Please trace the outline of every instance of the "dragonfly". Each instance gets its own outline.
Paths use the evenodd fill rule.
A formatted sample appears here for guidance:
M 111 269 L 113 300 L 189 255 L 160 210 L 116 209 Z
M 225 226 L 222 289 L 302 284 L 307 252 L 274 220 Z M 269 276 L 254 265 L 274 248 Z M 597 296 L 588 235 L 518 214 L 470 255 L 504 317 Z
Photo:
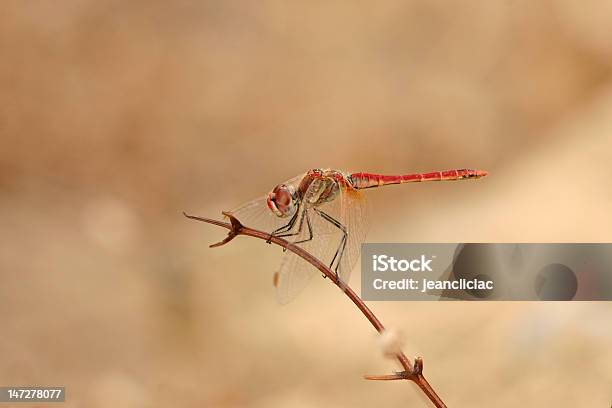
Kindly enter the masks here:
M 362 190 L 397 184 L 437 181 L 451 181 L 482 178 L 487 175 L 487 171 L 466 169 L 395 175 L 386 175 L 360 172 L 353 173 L 330 169 L 311 169 L 305 173 L 277 185 L 268 194 L 251 201 L 229 212 L 246 226 L 270 233 L 270 237 L 283 238 L 302 248 L 329 266 L 340 282 L 347 285 L 352 270 L 359 256 L 361 247 L 369 228 L 370 210 Z M 300 294 L 317 271 L 312 265 L 290 251 L 285 251 L 279 270 L 274 275 L 277 301 L 282 304 L 288 303 Z

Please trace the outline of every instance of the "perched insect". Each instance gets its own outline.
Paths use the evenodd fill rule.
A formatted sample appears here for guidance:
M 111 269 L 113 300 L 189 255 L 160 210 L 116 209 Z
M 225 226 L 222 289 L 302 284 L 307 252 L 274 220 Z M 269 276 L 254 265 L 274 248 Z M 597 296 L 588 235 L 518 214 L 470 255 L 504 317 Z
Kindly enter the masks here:
M 278 185 L 268 194 L 243 205 L 229 212 L 248 226 L 268 232 L 273 236 L 285 238 L 298 245 L 322 261 L 329 262 L 330 269 L 334 270 L 342 282 L 348 282 L 352 270 L 359 256 L 361 244 L 364 240 L 368 227 L 368 212 L 365 198 L 361 190 L 393 184 L 432 181 L 446 181 L 481 178 L 487 175 L 485 171 L 465 169 L 403 175 L 385 175 L 366 173 L 347 173 L 330 169 L 312 169 L 305 173 Z M 277 290 L 277 298 L 280 303 L 287 303 L 297 296 L 316 272 L 312 266 L 294 254 L 286 252 L 279 271 L 273 279 Z

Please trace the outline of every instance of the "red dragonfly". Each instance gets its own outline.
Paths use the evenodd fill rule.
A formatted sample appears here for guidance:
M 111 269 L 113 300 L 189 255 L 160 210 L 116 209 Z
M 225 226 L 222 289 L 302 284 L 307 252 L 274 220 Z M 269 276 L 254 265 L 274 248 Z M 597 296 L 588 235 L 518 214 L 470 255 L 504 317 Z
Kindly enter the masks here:
M 269 232 L 272 236 L 284 238 L 302 247 L 311 254 L 324 262 L 329 262 L 330 269 L 334 270 L 340 281 L 347 283 L 353 268 L 359 256 L 361 244 L 365 239 L 368 228 L 368 211 L 364 195 L 361 190 L 393 184 L 432 181 L 446 181 L 470 179 L 477 179 L 488 175 L 485 171 L 464 169 L 402 175 L 384 175 L 368 173 L 348 173 L 330 169 L 312 169 L 305 173 L 278 185 L 269 193 L 230 212 L 247 226 Z M 291 252 L 286 252 L 279 271 L 275 275 L 274 280 L 278 301 L 284 305 L 296 297 L 317 272 L 311 265 Z

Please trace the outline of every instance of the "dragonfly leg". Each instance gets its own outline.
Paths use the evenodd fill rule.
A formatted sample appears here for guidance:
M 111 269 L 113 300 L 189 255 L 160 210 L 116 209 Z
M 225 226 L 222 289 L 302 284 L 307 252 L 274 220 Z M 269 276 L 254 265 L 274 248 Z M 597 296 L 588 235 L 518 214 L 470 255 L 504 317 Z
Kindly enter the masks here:
M 309 234 L 308 238 L 297 241 L 292 244 L 297 244 L 305 242 L 307 242 L 313 239 L 313 234 L 309 216 L 307 212 L 305 210 L 304 214 L 306 214 L 302 217 L 305 217 L 308 229 L 308 234 Z M 300 225 L 300 231 L 302 226 L 303 225 Z M 303 219 L 302 222 L 303 224 Z
M 313 239 L 313 235 L 312 228 L 308 212 L 304 210 L 300 219 L 300 222 L 297 231 L 292 233 L 286 233 L 276 236 L 281 237 L 287 237 L 300 235 L 303 229 L 304 219 L 306 219 L 306 223 L 308 228 L 308 238 L 307 238 L 293 242 L 293 244 L 297 244 L 309 241 Z M 287 248 L 283 248 L 283 252 L 286 252 Z
M 345 232 L 342 239 L 341 243 L 336 253 L 338 256 L 337 264 L 336 265 L 335 270 L 338 280 L 339 278 L 339 274 L 340 262 L 346 248 L 347 240 L 347 233 Z
M 348 236 L 348 234 L 345 226 L 335 219 L 321 210 L 315 209 L 315 210 L 321 217 L 335 226 L 343 233 L 343 235 L 335 254 L 330 263 L 330 270 L 333 266 L 336 260 L 336 265 L 334 269 L 337 279 L 340 280 L 339 271 L 341 260 L 345 250 Z
M 297 231 L 293 232 L 290 232 L 294 227 L 297 220 L 299 211 L 292 217 L 289 223 L 273 231 L 266 242 L 270 243 L 272 237 L 277 237 L 282 238 L 300 235 L 303 229 L 303 227 L 305 218 L 308 227 L 309 237 L 305 239 L 299 241 L 293 242 L 294 244 L 299 243 L 310 241 L 313 237 L 312 228 L 308 214 L 307 210 L 305 208 L 301 213 Z M 282 251 L 286 252 L 286 248 Z
M 296 211 L 296 212 L 289 221 L 286 225 L 282 226 L 271 232 L 269 237 L 268 238 L 267 243 L 270 244 L 273 236 L 283 236 L 278 234 L 280 234 L 285 233 L 291 230 L 294 226 L 298 216 L 299 211 Z

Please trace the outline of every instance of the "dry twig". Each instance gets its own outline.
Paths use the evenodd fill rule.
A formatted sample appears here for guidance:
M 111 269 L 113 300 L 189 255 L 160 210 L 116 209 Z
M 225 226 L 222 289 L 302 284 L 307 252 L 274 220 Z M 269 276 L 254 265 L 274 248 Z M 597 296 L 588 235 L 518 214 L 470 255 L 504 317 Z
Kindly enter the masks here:
M 229 229 L 228 236 L 220 242 L 210 245 L 210 247 L 216 247 L 226 244 L 239 235 L 250 236 L 271 242 L 289 250 L 301 257 L 320 271 L 345 293 L 348 298 L 354 303 L 380 334 L 386 329 L 379 320 L 363 301 L 350 287 L 338 280 L 336 274 L 328 267 L 319 260 L 300 247 L 280 238 L 272 236 L 268 233 L 246 227 L 237 219 L 229 213 L 222 213 L 229 218 L 230 223 L 212 219 L 204 218 L 183 213 L 187 218 L 208 223 Z M 403 371 L 387 375 L 367 375 L 363 377 L 369 380 L 379 380 L 383 381 L 396 380 L 407 380 L 415 382 L 433 404 L 439 408 L 447 408 L 444 403 L 424 377 L 423 372 L 423 361 L 421 357 L 417 357 L 412 365 L 407 356 L 401 351 L 395 356 L 403 368 Z

